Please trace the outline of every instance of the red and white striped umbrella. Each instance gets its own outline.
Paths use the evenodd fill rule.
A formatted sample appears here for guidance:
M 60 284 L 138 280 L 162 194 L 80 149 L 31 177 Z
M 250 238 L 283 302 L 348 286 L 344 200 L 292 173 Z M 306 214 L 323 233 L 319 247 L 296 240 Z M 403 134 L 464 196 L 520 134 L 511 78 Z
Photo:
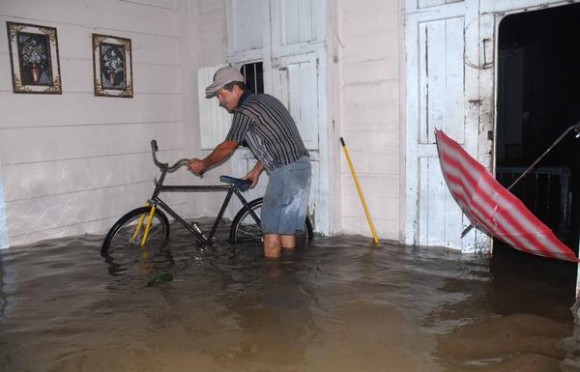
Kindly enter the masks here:
M 479 163 L 474 159 L 456 142 L 440 130 L 436 130 L 437 147 L 442 171 L 450 192 L 465 214 L 476 227 L 490 234 L 523 252 L 556 259 L 579 262 L 573 251 L 559 240 L 549 228 L 544 224 L 516 197 L 505 188 Z

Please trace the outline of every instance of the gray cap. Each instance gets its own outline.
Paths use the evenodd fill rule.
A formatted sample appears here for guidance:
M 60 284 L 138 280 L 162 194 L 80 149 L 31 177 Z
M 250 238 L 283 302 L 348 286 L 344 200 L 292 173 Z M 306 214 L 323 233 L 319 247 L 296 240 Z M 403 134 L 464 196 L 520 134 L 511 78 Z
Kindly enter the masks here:
M 213 79 L 213 83 L 206 88 L 205 93 L 207 98 L 211 98 L 215 96 L 219 90 L 223 88 L 226 85 L 233 82 L 244 82 L 244 78 L 242 74 L 236 69 L 230 66 L 226 66 L 217 70 L 215 74 Z

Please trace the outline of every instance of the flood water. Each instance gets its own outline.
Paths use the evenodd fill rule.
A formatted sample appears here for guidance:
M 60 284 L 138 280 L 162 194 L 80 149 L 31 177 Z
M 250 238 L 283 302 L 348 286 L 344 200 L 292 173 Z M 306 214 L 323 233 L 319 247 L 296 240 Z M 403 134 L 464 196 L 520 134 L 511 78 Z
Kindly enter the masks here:
M 263 259 L 261 247 L 218 243 L 213 250 L 200 250 L 183 231 L 173 235 L 166 253 L 147 258 L 137 249 L 133 262 L 121 265 L 100 258 L 101 235 L 53 240 L 1 251 L 0 326 L 0 371 L 170 371 L 580 371 L 580 332 L 574 324 L 572 311 L 576 267 L 567 263 L 525 256 L 505 248 L 496 250 L 494 257 L 468 257 L 443 249 L 410 248 L 382 242 L 378 249 L 372 246 L 372 239 L 358 236 L 317 237 L 314 242 L 274 261 Z

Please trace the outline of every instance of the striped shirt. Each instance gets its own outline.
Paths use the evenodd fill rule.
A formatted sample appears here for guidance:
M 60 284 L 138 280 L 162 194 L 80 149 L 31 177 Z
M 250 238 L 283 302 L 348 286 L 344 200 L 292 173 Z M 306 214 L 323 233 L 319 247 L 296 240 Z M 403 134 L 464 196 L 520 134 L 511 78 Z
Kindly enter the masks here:
M 233 117 L 232 125 L 226 137 L 226 141 L 246 142 L 257 159 L 261 162 L 268 174 L 280 166 L 289 164 L 308 154 L 307 150 L 301 138 L 296 125 L 289 112 L 279 100 L 267 94 L 260 94 L 244 93 Z

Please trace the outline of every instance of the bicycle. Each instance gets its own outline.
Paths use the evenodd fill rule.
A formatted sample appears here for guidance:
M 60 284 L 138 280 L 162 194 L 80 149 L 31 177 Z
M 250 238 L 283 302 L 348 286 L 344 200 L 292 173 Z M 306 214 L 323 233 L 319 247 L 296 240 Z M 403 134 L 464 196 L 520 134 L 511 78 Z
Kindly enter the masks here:
M 261 197 L 248 202 L 242 194 L 249 189 L 251 181 L 227 176 L 220 176 L 220 180 L 224 185 L 164 185 L 166 175 L 188 165 L 189 159 L 182 159 L 170 166 L 166 163 L 159 162 L 156 155 L 158 148 L 156 140 L 152 140 L 151 145 L 153 161 L 161 173 L 159 179 L 154 181 L 155 187 L 151 197 L 144 206 L 131 210 L 120 218 L 109 230 L 103 242 L 101 249 L 101 256 L 108 257 L 115 251 L 121 251 L 128 246 L 139 246 L 148 248 L 163 247 L 169 238 L 170 225 L 167 213 L 187 229 L 197 240 L 202 247 L 210 246 L 213 242 L 215 234 L 233 195 L 241 202 L 242 206 L 235 216 L 230 227 L 229 236 L 229 243 L 262 242 L 262 235 L 260 217 L 260 212 L 263 202 Z M 196 221 L 189 223 L 159 197 L 162 192 L 214 192 L 216 191 L 226 192 L 225 198 L 209 233 L 204 233 Z M 311 221 L 306 216 L 302 239 L 310 241 L 313 237 L 313 230 Z

